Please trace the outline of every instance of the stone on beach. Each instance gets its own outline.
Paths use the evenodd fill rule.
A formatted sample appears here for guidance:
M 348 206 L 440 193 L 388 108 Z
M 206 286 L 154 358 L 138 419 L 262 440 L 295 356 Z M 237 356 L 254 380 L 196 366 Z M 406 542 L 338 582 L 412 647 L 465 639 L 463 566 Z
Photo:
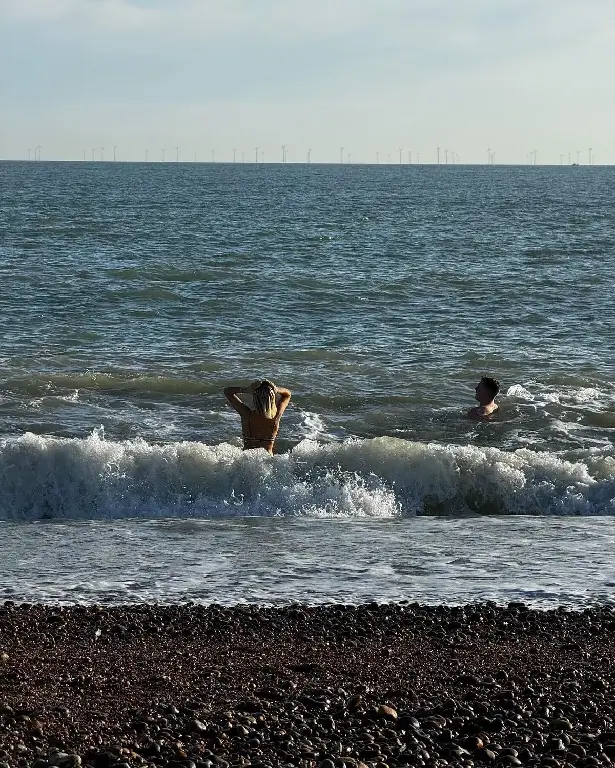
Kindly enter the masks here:
M 0 605 L 0 638 L 11 661 L 0 669 L 0 762 L 12 768 L 136 768 L 140 766 L 184 768 L 280 766 L 352 768 L 476 766 L 548 768 L 610 766 L 615 757 L 615 644 L 612 631 L 615 614 L 609 606 L 580 612 L 540 611 L 486 604 L 453 608 L 410 605 L 243 607 L 200 606 L 60 607 Z

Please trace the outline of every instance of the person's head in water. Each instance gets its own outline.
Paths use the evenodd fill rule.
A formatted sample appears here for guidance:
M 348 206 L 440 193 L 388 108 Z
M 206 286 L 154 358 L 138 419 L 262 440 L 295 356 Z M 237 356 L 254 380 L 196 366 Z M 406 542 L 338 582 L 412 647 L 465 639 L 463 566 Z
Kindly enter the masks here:
M 276 387 L 270 380 L 255 381 L 251 386 L 251 390 L 255 411 L 269 419 L 273 419 L 276 415 L 277 410 L 276 403 Z
M 499 392 L 500 388 L 499 382 L 493 378 L 484 376 L 481 379 L 475 389 L 475 399 L 483 406 L 489 405 L 495 398 Z

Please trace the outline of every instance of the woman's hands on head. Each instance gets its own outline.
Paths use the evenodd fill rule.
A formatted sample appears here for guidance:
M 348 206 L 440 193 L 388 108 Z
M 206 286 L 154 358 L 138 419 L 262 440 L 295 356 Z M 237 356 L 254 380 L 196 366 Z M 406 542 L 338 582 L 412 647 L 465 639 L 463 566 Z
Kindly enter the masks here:
M 274 394 L 278 393 L 277 387 L 270 381 L 266 379 L 261 380 L 257 380 L 253 381 L 250 385 L 249 390 L 252 393 L 257 389 L 264 385 L 268 386 L 273 390 Z

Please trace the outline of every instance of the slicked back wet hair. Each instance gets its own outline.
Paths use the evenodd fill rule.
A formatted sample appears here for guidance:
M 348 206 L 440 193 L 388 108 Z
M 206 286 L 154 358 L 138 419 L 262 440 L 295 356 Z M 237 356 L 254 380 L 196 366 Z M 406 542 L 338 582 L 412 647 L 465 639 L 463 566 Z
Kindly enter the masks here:
M 274 418 L 277 412 L 276 399 L 276 389 L 274 384 L 267 380 L 263 380 L 252 391 L 253 400 L 256 412 L 270 419 Z
M 493 393 L 493 397 L 496 397 L 500 390 L 500 385 L 499 381 L 494 378 L 490 377 L 484 376 L 481 380 L 485 387 L 486 387 Z

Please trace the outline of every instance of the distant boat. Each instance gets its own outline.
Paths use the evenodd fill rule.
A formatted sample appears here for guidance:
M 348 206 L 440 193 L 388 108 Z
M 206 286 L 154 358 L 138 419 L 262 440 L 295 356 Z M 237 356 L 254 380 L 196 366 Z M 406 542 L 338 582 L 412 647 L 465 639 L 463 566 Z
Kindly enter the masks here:
M 573 167 L 579 167 L 579 163 L 575 162 L 571 164 Z

